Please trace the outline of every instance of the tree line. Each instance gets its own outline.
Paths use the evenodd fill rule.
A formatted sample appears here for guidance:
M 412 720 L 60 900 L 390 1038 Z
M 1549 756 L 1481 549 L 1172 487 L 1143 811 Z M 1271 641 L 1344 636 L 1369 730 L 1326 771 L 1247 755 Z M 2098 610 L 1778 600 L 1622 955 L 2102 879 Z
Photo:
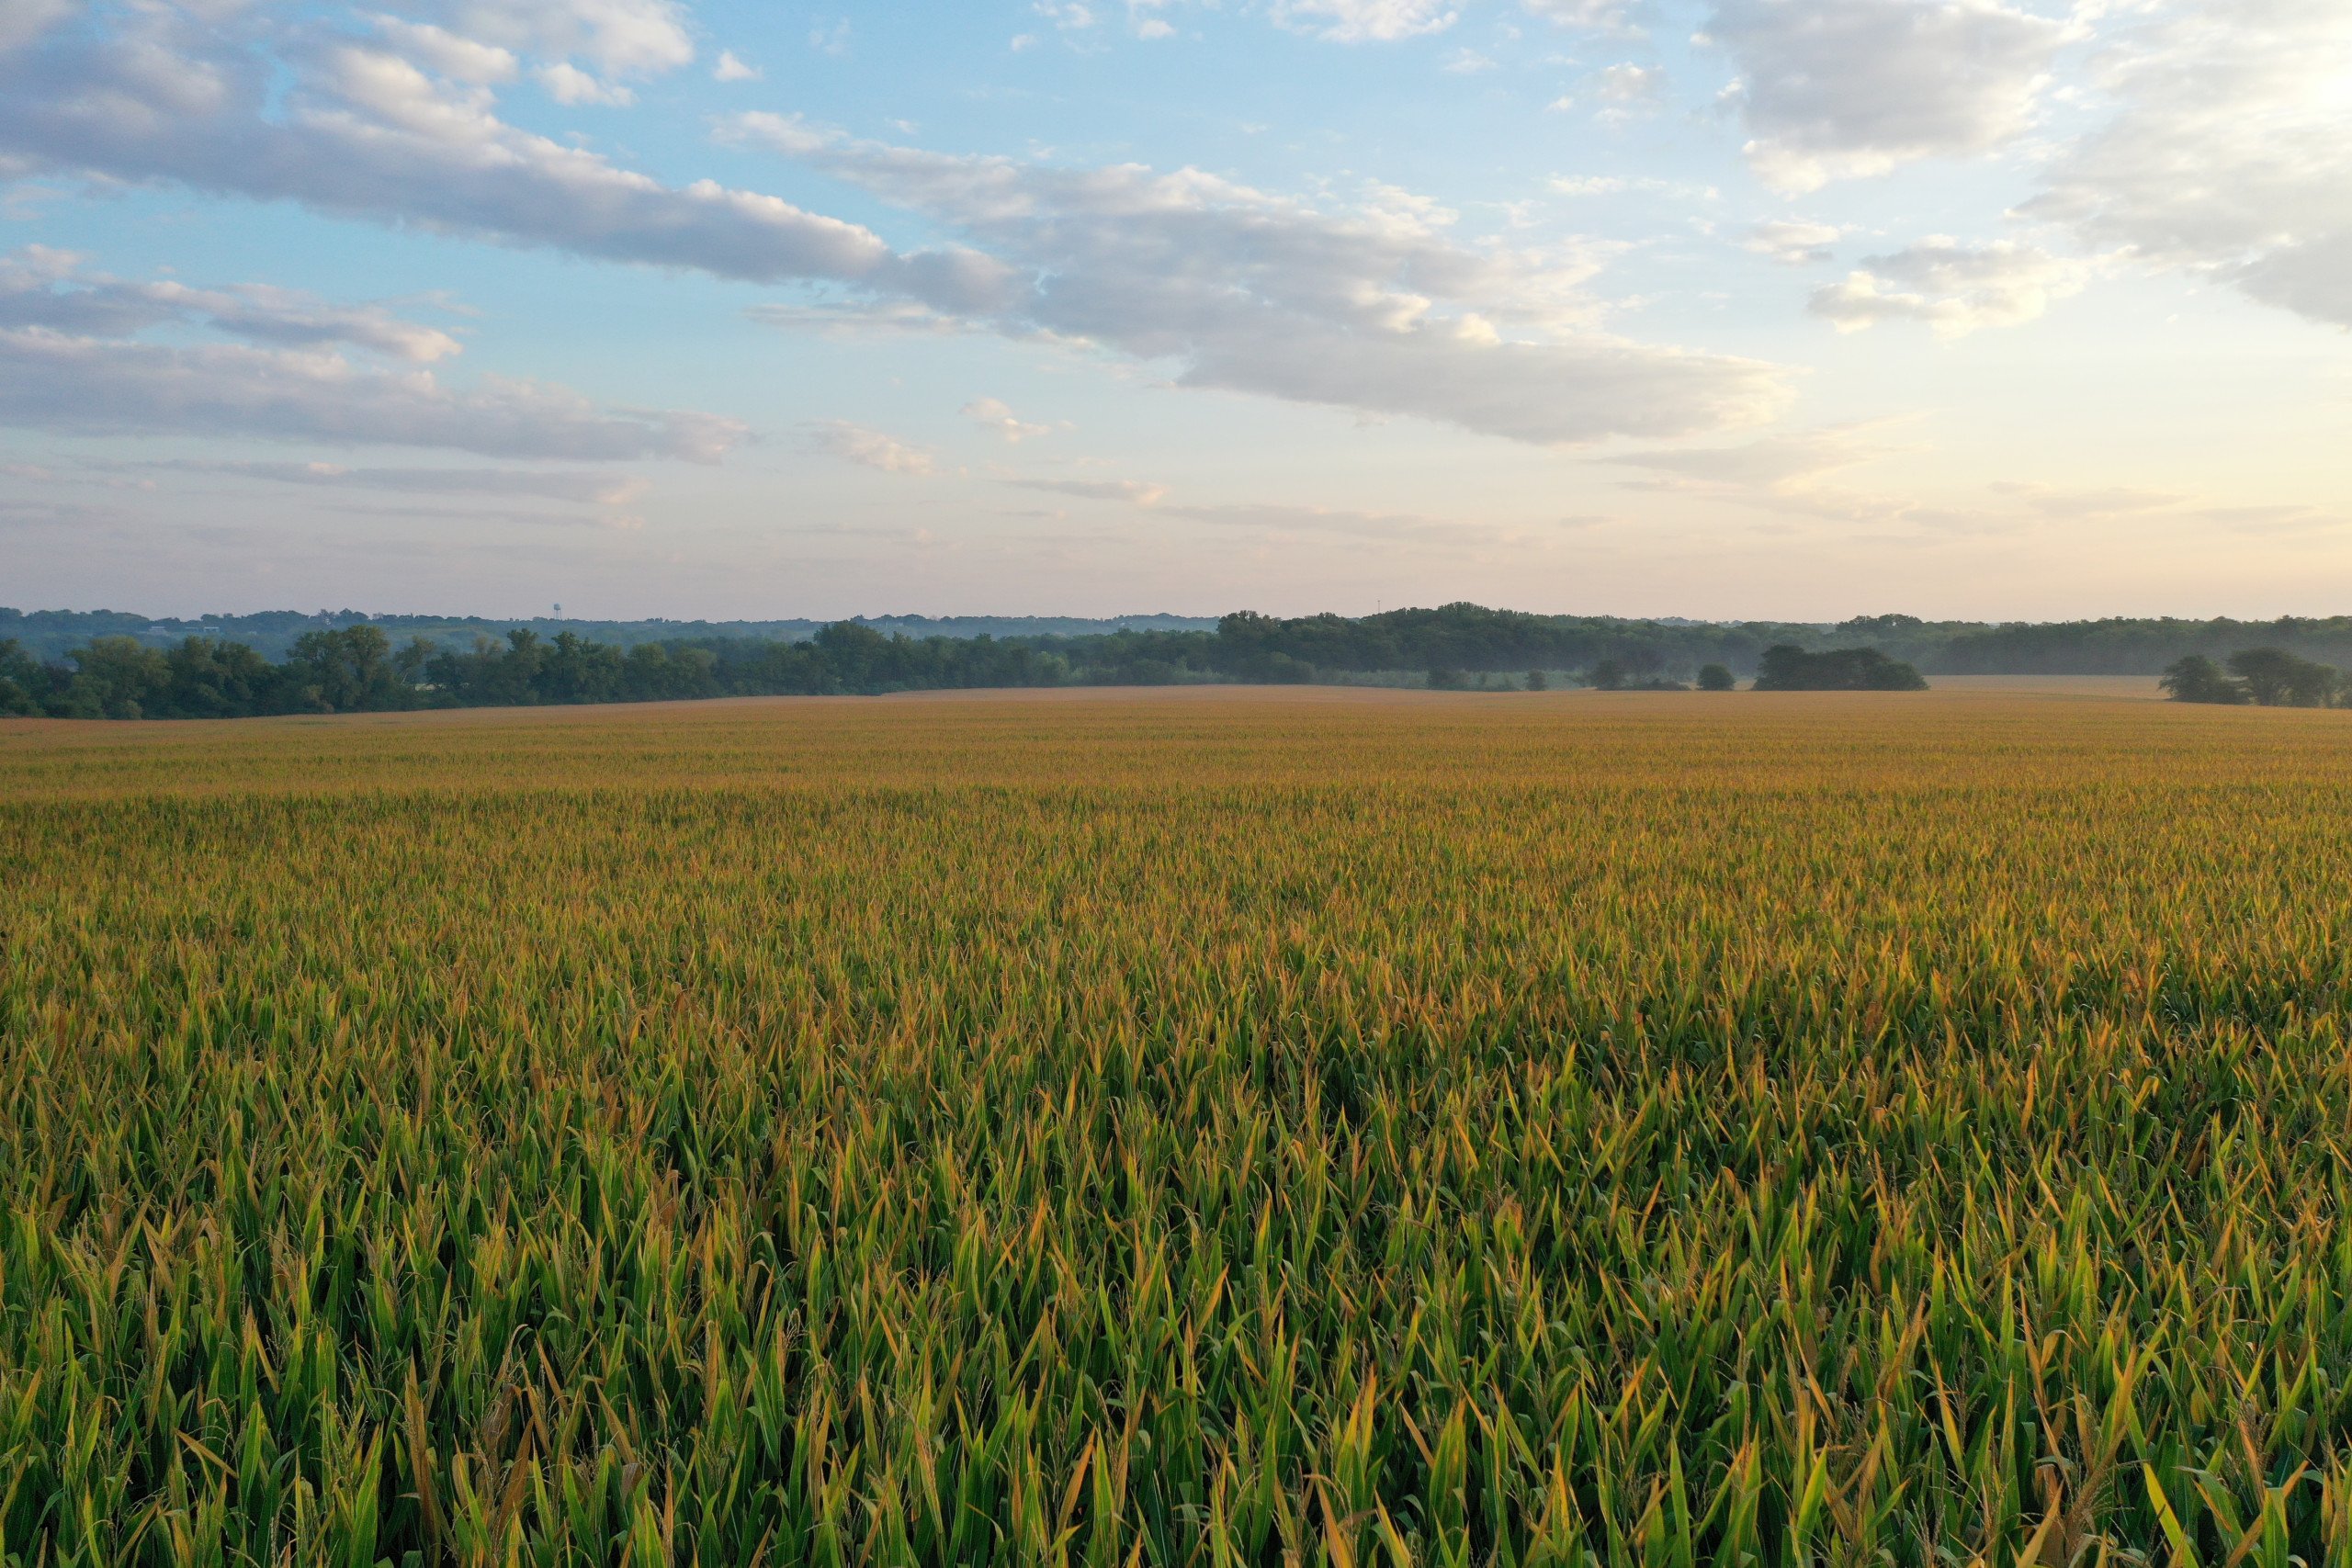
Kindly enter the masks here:
M 2174 701 L 2202 704 L 2310 707 L 2352 705 L 2352 679 L 2340 670 L 2275 648 L 2257 648 L 2233 652 L 2222 665 L 2199 653 L 2183 657 L 2166 669 L 2160 683 Z
M 57 660 L 40 660 L 13 642 L 0 639 L 0 715 L 85 718 L 210 718 L 457 707 L 594 704 L 779 694 L 865 694 L 908 690 L 1224 682 L 1298 682 L 1346 675 L 1345 664 L 1315 664 L 1268 639 L 1262 616 L 1231 615 L 1214 633 L 1125 631 L 1085 637 L 1011 638 L 888 636 L 860 622 L 831 623 L 808 640 L 719 638 L 616 646 L 565 631 L 548 638 L 523 626 L 457 649 L 415 637 L 397 649 L 380 628 L 366 624 L 306 632 L 275 662 L 243 642 L 198 636 L 159 649 L 123 637 L 101 637 Z M 1782 644 L 1762 653 L 1756 690 L 1915 689 L 1924 684 L 1917 671 L 1872 649 L 1811 651 Z M 1554 679 L 1611 690 L 1687 690 L 1660 662 L 1606 654 L 1581 671 L 1529 668 L 1524 687 L 1541 691 Z M 1432 664 L 1417 683 L 1464 690 L 1475 683 L 1458 666 Z M 1728 665 L 1712 660 L 1695 673 L 1701 689 L 1730 690 L 1737 682 Z M 1312 642 L 1295 645 L 1334 660 L 1343 653 Z
M 1744 679 L 1759 671 L 1766 649 L 1787 645 L 1810 653 L 1871 646 L 1927 673 L 2156 674 L 2190 654 L 2219 661 L 2233 651 L 2260 646 L 2337 667 L 2352 667 L 2352 616 L 2245 621 L 2126 618 L 2041 624 L 1930 621 L 1905 615 L 1864 615 L 1838 623 L 1717 622 L 1537 615 L 1455 603 L 1359 617 L 1229 615 L 1218 621 L 1142 615 L 1113 622 L 1045 618 L 892 617 L 851 622 L 886 636 L 991 641 L 1057 652 L 1078 667 L 1126 656 L 1089 647 L 1096 637 L 1121 633 L 1148 638 L 1139 658 L 1236 680 L 1320 678 L 1332 672 L 1455 671 L 1466 675 L 1595 670 L 1608 661 L 1628 683 L 1690 682 L 1703 666 L 1717 662 Z M 252 645 L 273 661 L 291 659 L 294 645 L 310 633 L 372 625 L 401 647 L 420 637 L 440 651 L 468 652 L 479 638 L 522 626 L 549 643 L 564 632 L 625 649 L 652 642 L 666 648 L 810 641 L 823 629 L 819 622 L 541 621 L 520 623 L 440 616 L 278 612 L 174 622 L 111 612 L 0 611 L 0 637 L 16 637 L 37 661 L 62 661 L 102 637 L 119 636 L 161 651 L 190 637 Z
M 548 639 L 525 627 L 456 650 L 417 637 L 396 649 L 381 629 L 368 624 L 306 633 L 275 663 L 243 643 L 198 636 L 158 649 L 119 636 L 97 638 L 59 660 L 37 660 L 13 642 L 0 641 L 0 714 L 80 718 L 181 718 L 695 699 L 734 695 L 868 694 L 899 690 L 1150 682 L 1212 678 L 1212 671 L 1178 665 L 1136 646 L 1144 633 L 1077 639 L 912 638 L 837 622 L 806 641 L 734 638 L 615 646 L 565 632 Z M 1053 644 L 1082 640 L 1076 657 Z

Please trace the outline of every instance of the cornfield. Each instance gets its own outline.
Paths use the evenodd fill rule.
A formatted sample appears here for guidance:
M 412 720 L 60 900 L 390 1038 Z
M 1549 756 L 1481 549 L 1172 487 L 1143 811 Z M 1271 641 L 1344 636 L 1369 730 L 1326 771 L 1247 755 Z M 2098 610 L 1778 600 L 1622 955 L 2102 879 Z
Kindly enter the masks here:
M 2342 715 L 1973 694 L 1589 697 L 1174 691 L 0 729 L 0 1559 L 10 1564 L 1243 1564 L 2352 1563 L 2351 731 Z

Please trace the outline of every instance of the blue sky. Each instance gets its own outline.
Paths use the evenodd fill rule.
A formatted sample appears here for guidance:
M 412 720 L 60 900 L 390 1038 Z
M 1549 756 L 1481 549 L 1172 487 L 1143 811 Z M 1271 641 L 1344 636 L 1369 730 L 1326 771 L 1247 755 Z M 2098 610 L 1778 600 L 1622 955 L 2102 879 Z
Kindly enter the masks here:
M 280 607 L 695 615 L 1367 609 L 1464 597 L 1530 609 L 1699 615 L 2314 614 L 2352 609 L 2352 6 L 2335 0 L 1226 0 L 802 8 L 636 0 L 397 0 L 351 6 L 234 0 L 0 0 L 0 604 L 193 612 Z

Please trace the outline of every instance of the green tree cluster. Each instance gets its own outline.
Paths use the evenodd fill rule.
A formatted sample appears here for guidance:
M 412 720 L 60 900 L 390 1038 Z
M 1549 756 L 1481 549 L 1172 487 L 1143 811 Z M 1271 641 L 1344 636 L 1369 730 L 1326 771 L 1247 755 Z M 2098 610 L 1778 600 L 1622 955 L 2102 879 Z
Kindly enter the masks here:
M 2317 707 L 2352 704 L 2352 683 L 2340 670 L 2273 648 L 2255 648 L 2230 654 L 2226 670 L 2200 653 L 2183 657 L 2166 669 L 2160 683 L 2174 701 L 2215 705 Z
M 447 649 L 416 637 L 396 650 L 380 627 L 364 624 L 305 633 L 275 664 L 243 643 L 198 636 L 157 649 L 125 636 L 102 636 L 52 661 L 37 660 L 13 641 L 0 640 L 0 714 L 78 718 L 180 718 L 673 700 L 731 695 L 868 694 L 913 689 L 1199 682 L 1222 678 L 1208 652 L 1209 634 L 1125 632 L 1082 638 L 908 637 L 842 621 L 802 641 L 732 638 L 616 646 L 565 631 L 550 638 L 519 626 L 501 639 L 480 636 L 469 649 Z M 1306 665 L 1263 660 L 1270 679 L 1306 679 Z
M 1789 644 L 1766 649 L 1751 689 L 1758 691 L 1907 691 L 1927 689 L 1927 682 L 1912 664 L 1892 659 L 1877 648 L 1844 649 L 1810 652 Z

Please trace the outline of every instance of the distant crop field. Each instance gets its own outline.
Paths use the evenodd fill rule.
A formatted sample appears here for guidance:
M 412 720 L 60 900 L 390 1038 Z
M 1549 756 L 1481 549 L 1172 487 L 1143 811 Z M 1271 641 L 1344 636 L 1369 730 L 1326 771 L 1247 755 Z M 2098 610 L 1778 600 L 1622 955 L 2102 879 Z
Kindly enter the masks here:
M 0 1558 L 12 1563 L 1268 1564 L 2352 1562 L 2352 716 L 1976 687 L 1914 694 L 1495 694 L 1224 689 L 818 699 L 205 724 L 0 723 Z

